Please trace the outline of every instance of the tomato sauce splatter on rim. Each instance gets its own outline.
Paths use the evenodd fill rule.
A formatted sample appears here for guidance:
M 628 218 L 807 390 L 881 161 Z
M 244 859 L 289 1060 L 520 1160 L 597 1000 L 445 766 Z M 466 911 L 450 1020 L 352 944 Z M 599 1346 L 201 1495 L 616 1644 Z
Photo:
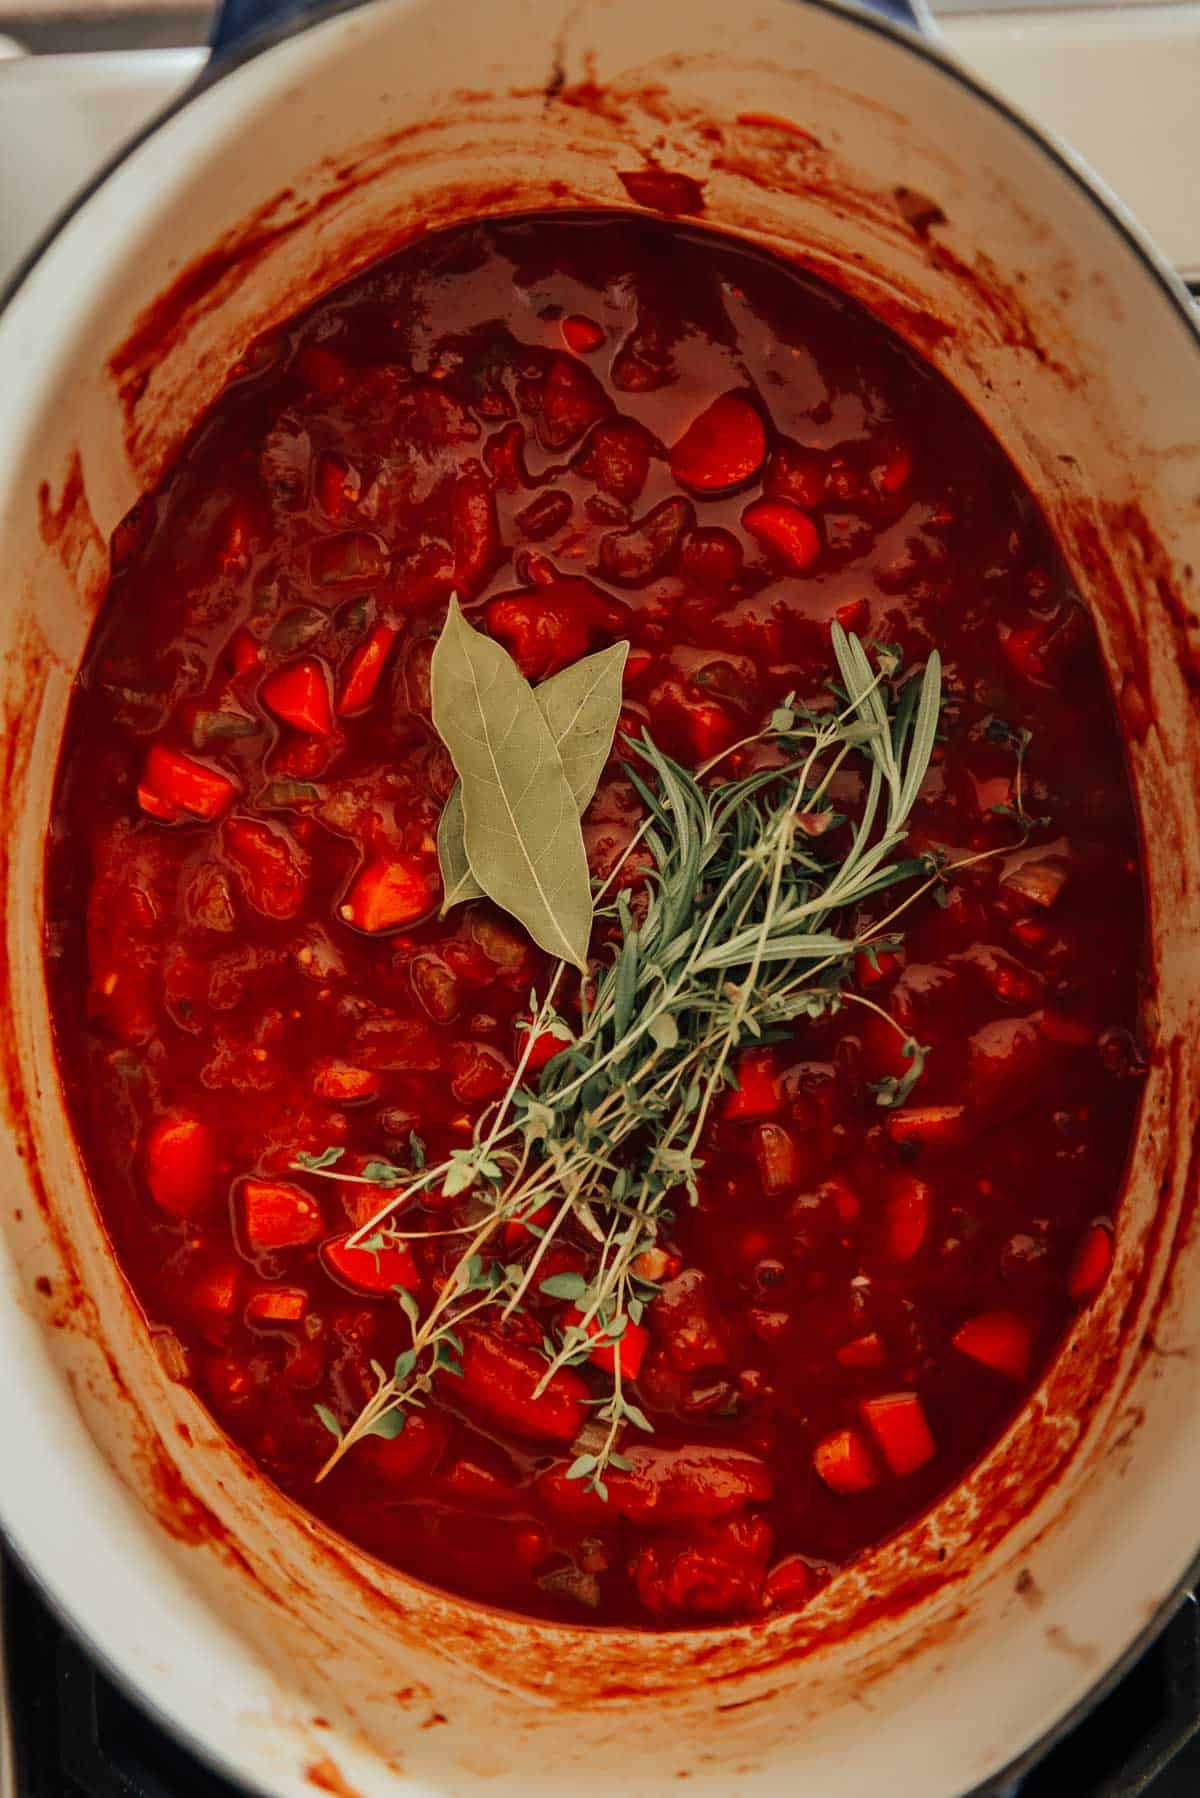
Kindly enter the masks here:
M 836 1569 L 928 1508 L 997 1437 L 1108 1273 L 1142 1064 L 1135 1033 L 1144 918 L 1134 822 L 1117 732 L 1092 627 L 1034 501 L 963 400 L 864 311 L 782 263 L 686 224 L 582 213 L 522 218 L 439 233 L 363 274 L 251 350 L 162 483 L 115 532 L 110 587 L 72 703 L 50 850 L 49 968 L 59 1048 L 80 1143 L 118 1256 L 179 1376 L 285 1491 L 382 1559 L 467 1596 L 552 1618 L 672 1627 L 801 1607 Z M 534 1399 L 542 1328 L 570 1307 L 546 1296 L 513 1325 L 469 1334 L 462 1368 L 393 1440 L 366 1440 L 315 1485 L 331 1441 L 316 1408 L 348 1421 L 411 1337 L 395 1286 L 428 1303 L 458 1252 L 452 1235 L 367 1251 L 348 1241 L 380 1194 L 296 1171 L 296 1155 L 340 1147 L 346 1171 L 379 1154 L 404 1159 L 414 1130 L 440 1159 L 509 1082 L 532 986 L 545 991 L 546 961 L 508 917 L 479 900 L 440 921 L 436 828 L 455 773 L 430 723 L 429 662 L 451 592 L 535 681 L 620 638 L 629 640 L 622 726 L 583 829 L 594 873 L 607 874 L 641 820 L 620 734 L 644 729 L 683 763 L 701 764 L 751 733 L 789 693 L 817 699 L 832 678 L 831 622 L 921 663 L 935 644 L 946 662 L 941 743 L 911 822 L 911 848 L 994 853 L 912 908 L 899 947 L 859 959 L 854 984 L 931 1051 L 907 1104 L 882 1109 L 875 1088 L 906 1070 L 897 1031 L 857 1005 L 747 1052 L 707 1141 L 699 1206 L 680 1205 L 652 1274 L 662 1291 L 620 1353 L 654 1434 L 638 1437 L 604 1500 L 565 1475 L 603 1368 L 569 1369 Z M 465 1203 L 432 1192 L 417 1215 L 428 1232 L 455 1230 Z M 567 1232 L 543 1274 L 587 1270 L 588 1237 Z M 518 1261 L 536 1240 L 516 1224 L 503 1252 Z M 1017 801 L 1038 820 L 1023 844 L 1011 821 Z M 1030 732 L 1018 794 L 1013 745 Z

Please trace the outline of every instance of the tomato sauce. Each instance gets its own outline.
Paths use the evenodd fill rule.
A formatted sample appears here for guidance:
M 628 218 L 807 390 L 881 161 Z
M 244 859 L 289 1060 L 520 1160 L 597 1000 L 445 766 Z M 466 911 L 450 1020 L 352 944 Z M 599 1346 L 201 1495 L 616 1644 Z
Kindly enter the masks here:
M 1122 753 L 1091 624 L 1034 501 L 969 407 L 863 310 L 781 262 L 694 227 L 623 213 L 485 222 L 432 236 L 359 276 L 250 350 L 166 477 L 114 534 L 111 585 L 72 701 L 49 856 L 48 966 L 61 1063 L 77 1133 L 111 1239 L 172 1376 L 186 1381 L 278 1486 L 365 1548 L 424 1580 L 494 1604 L 561 1619 L 676 1626 L 798 1607 L 839 1567 L 916 1516 L 965 1473 L 1025 1400 L 1074 1315 L 1103 1285 L 1140 1088 L 1137 1010 L 1144 927 L 1136 833 Z M 855 986 L 931 1052 L 907 1104 L 882 1108 L 874 1085 L 905 1071 L 901 1032 L 859 1004 L 746 1053 L 706 1147 L 699 1206 L 681 1205 L 651 1274 L 660 1287 L 626 1364 L 654 1433 L 637 1437 L 606 1501 L 565 1476 L 592 1392 L 590 1370 L 567 1370 L 535 1401 L 536 1339 L 564 1305 L 543 1297 L 523 1326 L 469 1333 L 461 1369 L 395 1439 L 363 1441 L 318 1485 L 331 1439 L 316 1407 L 346 1424 L 412 1337 L 395 1285 L 428 1300 L 457 1253 L 453 1234 L 370 1251 L 345 1245 L 380 1193 L 295 1169 L 296 1155 L 341 1147 L 347 1172 L 371 1156 L 447 1155 L 509 1079 L 532 986 L 545 990 L 547 963 L 510 918 L 479 900 L 440 920 L 436 830 L 455 772 L 430 723 L 429 659 L 452 592 L 536 681 L 611 641 L 629 639 L 622 724 L 693 766 L 744 738 L 790 693 L 817 698 L 832 679 L 831 621 L 921 663 L 936 644 L 946 663 L 942 736 L 911 825 L 911 847 L 982 857 L 910 910 L 899 947 L 860 959 Z M 593 872 L 608 870 L 642 817 L 619 738 L 583 824 Z M 416 1213 L 428 1232 L 455 1230 L 467 1203 L 433 1195 Z M 567 1231 L 555 1267 L 587 1266 L 588 1236 Z M 534 1239 L 515 1224 L 504 1254 L 520 1260 Z

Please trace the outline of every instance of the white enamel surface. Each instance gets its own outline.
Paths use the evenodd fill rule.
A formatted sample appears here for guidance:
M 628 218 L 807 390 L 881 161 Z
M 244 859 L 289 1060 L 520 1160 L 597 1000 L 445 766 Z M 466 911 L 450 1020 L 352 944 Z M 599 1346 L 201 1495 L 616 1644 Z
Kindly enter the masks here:
M 59 237 L 0 321 L 0 529 L 7 583 L 0 628 L 18 767 L 10 798 L 7 940 L 19 996 L 13 1019 L 43 1177 L 96 1317 L 79 1327 L 34 1292 L 39 1274 L 62 1286 L 61 1253 L 26 1186 L 17 1137 L 0 1145 L 0 1366 L 0 1516 L 43 1581 L 112 1663 L 186 1733 L 267 1792 L 313 1792 L 306 1770 L 328 1761 L 361 1793 L 667 1792 L 685 1772 L 692 1791 L 844 1798 L 883 1786 L 898 1798 L 951 1798 L 1052 1727 L 1152 1619 L 1197 1549 L 1194 1494 L 1200 1487 L 1200 1292 L 1194 1243 L 1181 1247 L 1173 1296 L 1154 1323 L 1157 1356 L 1134 1361 L 1172 1240 L 1150 1234 L 1158 1181 L 1169 1226 L 1181 1199 L 1199 1089 L 1200 937 L 1187 871 L 1200 865 L 1200 836 L 1191 776 L 1197 735 L 1163 598 L 1109 511 L 1094 516 L 1148 647 L 1160 727 L 1135 754 L 1158 902 L 1161 1028 L 1180 1048 L 1152 1077 L 1114 1285 L 1072 1347 L 1087 1368 L 1119 1341 L 1119 1301 L 1136 1266 L 1149 1270 L 1111 1380 L 1092 1389 L 1086 1445 L 1026 1519 L 984 1553 L 971 1547 L 987 1520 L 983 1486 L 1078 1428 L 1062 1375 L 965 1492 L 949 1499 L 926 1529 L 868 1559 L 797 1623 L 727 1632 L 698 1684 L 691 1638 L 587 1638 L 474 1613 L 327 1546 L 319 1531 L 252 1480 L 191 1398 L 163 1377 L 101 1241 L 58 1108 L 39 973 L 40 855 L 58 730 L 103 566 L 95 543 L 67 574 L 38 532 L 38 483 L 58 494 L 73 450 L 103 538 L 249 335 L 311 295 L 315 269 L 346 273 L 381 235 L 502 177 L 523 200 L 560 177 L 580 201 L 624 203 L 613 169 L 638 167 L 644 152 L 706 179 L 710 220 L 804 250 L 880 308 L 904 302 L 962 329 L 935 353 L 998 433 L 1065 530 L 1088 503 L 1139 498 L 1176 576 L 1198 562 L 1200 350 L 1181 309 L 1083 188 L 1013 123 L 899 41 L 822 9 L 780 3 L 731 16 L 723 0 L 594 0 L 570 11 L 564 57 L 574 79 L 592 50 L 601 81 L 637 66 L 622 124 L 546 108 L 541 92 L 562 13 L 547 0 L 391 2 L 331 21 L 235 71 L 140 147 Z M 139 313 L 179 268 L 284 186 L 310 192 L 317 163 L 427 116 L 440 122 L 411 161 L 369 159 L 362 186 L 291 235 L 153 370 L 141 411 L 140 468 L 130 465 L 106 360 Z M 805 154 L 785 145 L 766 187 L 714 166 L 697 122 L 746 110 L 794 117 L 828 146 L 827 158 L 862 192 L 904 184 L 938 198 L 957 254 L 1018 273 L 1027 314 L 1072 378 L 990 329 L 987 313 L 882 206 L 832 206 L 816 184 L 784 192 Z M 858 1601 L 931 1567 L 940 1541 L 948 1582 L 919 1605 L 846 1636 L 837 1627 Z M 195 1516 L 183 1541 L 154 1466 L 177 1468 L 257 1572 L 250 1580 Z M 640 1695 L 581 1710 L 573 1682 L 587 1668 L 594 1682 L 641 1686 Z M 1139 673 L 1106 616 L 1101 628 L 1119 683 Z M 475 111 L 446 97 L 465 88 L 517 93 Z M 641 106 L 646 82 L 666 88 L 675 110 Z M 43 686 L 26 673 L 30 640 L 42 643 Z

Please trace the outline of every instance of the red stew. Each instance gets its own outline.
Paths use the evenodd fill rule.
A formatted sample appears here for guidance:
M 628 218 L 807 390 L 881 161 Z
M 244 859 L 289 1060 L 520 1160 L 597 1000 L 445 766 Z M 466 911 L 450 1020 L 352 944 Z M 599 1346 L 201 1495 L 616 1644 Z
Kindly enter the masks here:
M 172 1374 L 193 1384 L 228 1431 L 285 1491 L 384 1560 L 465 1595 L 556 1618 L 671 1625 L 798 1607 L 841 1563 L 903 1525 L 961 1476 L 1019 1408 L 1071 1320 L 1104 1283 L 1139 1086 L 1135 1015 L 1143 922 L 1135 830 L 1119 742 L 1091 626 L 1035 504 L 967 405 L 863 311 L 784 264 L 701 231 L 630 216 L 562 215 L 476 225 L 429 238 L 364 274 L 251 350 L 165 480 L 114 535 L 111 586 L 72 705 L 51 854 L 50 980 L 70 1103 L 105 1221 Z M 539 1363 L 526 1329 L 480 1328 L 464 1344 L 463 1367 L 394 1440 L 368 1439 L 314 1484 L 331 1442 L 316 1407 L 345 1422 L 412 1337 L 394 1286 L 429 1297 L 457 1250 L 452 1236 L 372 1252 L 345 1244 L 378 1192 L 296 1171 L 296 1153 L 343 1147 L 346 1171 L 421 1139 L 444 1156 L 508 1080 L 531 985 L 545 985 L 545 961 L 508 917 L 478 901 L 440 921 L 435 831 L 455 773 L 430 724 L 429 657 L 452 591 L 535 681 L 619 637 L 630 640 L 623 723 L 693 765 L 740 740 L 787 694 L 827 690 L 832 619 L 921 663 L 936 643 L 947 666 L 943 737 L 911 824 L 913 846 L 997 851 L 912 908 L 901 949 L 861 959 L 857 985 L 932 1051 L 907 1105 L 881 1110 L 871 1085 L 906 1068 L 898 1035 L 875 1014 L 854 1006 L 745 1055 L 706 1150 L 700 1205 L 684 1206 L 650 1274 L 661 1293 L 620 1353 L 654 1433 L 637 1437 L 605 1500 L 564 1476 L 593 1391 L 586 1366 L 531 1397 Z M 594 870 L 608 868 L 642 814 L 618 741 L 584 825 Z M 433 1194 L 423 1209 L 429 1230 L 454 1228 L 461 1203 Z M 586 1266 L 589 1238 L 567 1234 L 553 1267 Z M 535 1238 L 516 1224 L 504 1252 L 519 1261 Z M 1022 844 L 1013 805 L 1036 818 Z

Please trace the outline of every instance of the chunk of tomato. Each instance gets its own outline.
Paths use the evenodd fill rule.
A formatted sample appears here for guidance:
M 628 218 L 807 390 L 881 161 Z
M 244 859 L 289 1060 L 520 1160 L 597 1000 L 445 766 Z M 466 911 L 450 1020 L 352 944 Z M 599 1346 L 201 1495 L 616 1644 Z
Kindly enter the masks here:
M 230 808 L 239 791 L 234 781 L 220 771 L 172 749 L 156 743 L 148 752 L 138 791 L 139 805 L 150 815 L 165 821 L 176 821 L 185 815 L 213 821 Z
M 327 736 L 334 727 L 327 674 L 322 664 L 312 657 L 302 659 L 278 670 L 263 681 L 259 689 L 259 698 L 281 720 L 303 733 L 315 736 Z
M 937 1452 L 918 1394 L 911 1392 L 900 1392 L 874 1397 L 863 1402 L 861 1411 L 891 1471 L 898 1476 L 907 1476 L 928 1463 Z
M 1021 1381 L 1026 1378 L 1030 1366 L 1035 1330 L 1031 1320 L 1006 1310 L 997 1310 L 977 1315 L 962 1325 L 951 1340 L 957 1351 L 980 1364 L 1013 1380 Z
M 411 1248 L 402 1241 L 387 1241 L 380 1247 L 351 1246 L 347 1235 L 332 1239 L 321 1246 L 321 1258 L 328 1272 L 351 1290 L 376 1295 L 388 1295 L 398 1286 L 412 1291 L 420 1286 L 420 1277 Z
M 208 1211 L 214 1199 L 219 1164 L 216 1140 L 208 1127 L 189 1113 L 174 1111 L 159 1118 L 151 1128 L 144 1151 L 146 1176 L 152 1196 L 161 1209 L 174 1216 L 194 1221 Z
M 401 928 L 429 914 L 437 903 L 438 891 L 435 866 L 429 857 L 403 854 L 373 859 L 356 876 L 339 910 L 342 918 L 364 932 L 375 933 Z
M 1068 1293 L 1077 1302 L 1083 1302 L 1095 1296 L 1106 1280 L 1114 1258 L 1114 1241 L 1111 1227 L 1104 1223 L 1094 1223 L 1088 1228 L 1078 1246 L 1068 1274 Z
M 820 534 L 808 514 L 788 500 L 759 500 L 746 507 L 742 515 L 742 525 L 788 571 L 798 573 L 806 571 L 820 554 L 821 546 Z
M 852 1495 L 871 1490 L 878 1482 L 878 1470 L 870 1451 L 859 1432 L 851 1427 L 833 1433 L 821 1441 L 814 1451 L 813 1462 L 818 1475 L 829 1489 L 841 1495 Z
M 245 1178 L 235 1188 L 235 1212 L 242 1241 L 252 1255 L 311 1244 L 321 1236 L 324 1226 L 320 1207 L 312 1195 L 291 1183 Z
M 749 482 L 761 467 L 766 455 L 766 435 L 762 418 L 756 407 L 740 394 L 732 393 L 717 398 L 690 424 L 670 452 L 671 470 L 676 480 L 688 490 L 703 495 L 722 492 Z
M 724 1103 L 722 1114 L 726 1121 L 747 1122 L 776 1116 L 783 1107 L 774 1058 L 770 1050 L 748 1050 L 739 1057 L 736 1070 L 737 1085 L 729 1091 Z
M 398 633 L 391 625 L 381 623 L 376 625 L 354 651 L 347 662 L 337 697 L 336 709 L 339 716 L 348 716 L 366 710 L 373 700 L 384 667 Z
M 636 1380 L 649 1342 L 648 1331 L 641 1325 L 628 1320 L 618 1340 L 608 1340 L 603 1326 L 593 1318 L 586 1327 L 588 1336 L 597 1342 L 590 1352 L 589 1358 L 595 1365 L 613 1374 L 619 1367 L 623 1381 Z M 582 1323 L 584 1314 L 579 1307 L 572 1307 L 566 1317 L 567 1324 L 578 1325 Z
M 882 1245 L 885 1257 L 892 1262 L 900 1263 L 910 1261 L 919 1251 L 927 1238 L 932 1216 L 932 1192 L 927 1183 L 911 1175 L 896 1175 L 884 1207 Z

